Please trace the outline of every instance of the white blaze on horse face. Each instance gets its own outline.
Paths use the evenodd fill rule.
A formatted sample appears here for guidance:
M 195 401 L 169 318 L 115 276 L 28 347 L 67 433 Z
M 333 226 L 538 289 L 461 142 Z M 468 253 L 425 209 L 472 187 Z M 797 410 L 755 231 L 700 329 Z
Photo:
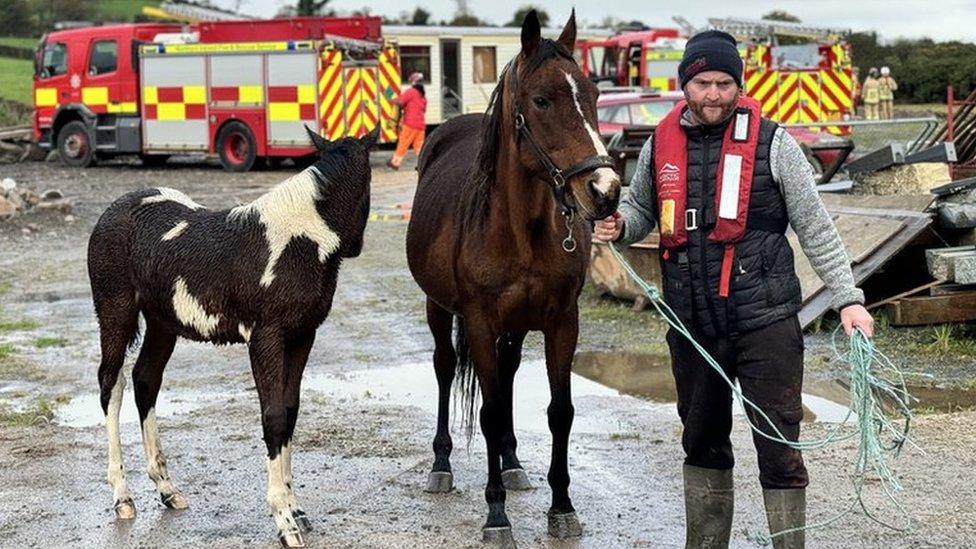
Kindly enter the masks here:
M 160 194 L 143 198 L 141 204 L 159 203 L 169 201 L 181 204 L 193 210 L 202 209 L 206 209 L 205 207 L 197 203 L 185 194 L 172 188 L 160 187 L 156 189 Z
M 207 313 L 199 301 L 189 293 L 185 280 L 181 277 L 177 277 L 174 287 L 173 306 L 177 318 L 183 325 L 193 328 L 204 337 L 209 337 L 217 327 L 220 319 L 219 315 L 211 315 Z
M 166 241 L 171 240 L 177 237 L 182 234 L 189 225 L 187 221 L 181 221 L 165 233 L 163 235 L 161 239 L 162 241 Z
M 608 156 L 607 150 L 597 131 L 593 128 L 587 120 L 583 112 L 579 98 L 579 87 L 574 77 L 569 73 L 564 71 L 565 77 L 571 88 L 574 105 L 593 144 L 596 154 L 602 156 Z M 607 194 L 615 184 L 619 184 L 619 178 L 614 170 L 610 168 L 597 168 L 594 173 L 598 177 L 595 186 L 600 193 Z
M 107 431 L 109 445 L 107 479 L 113 490 L 114 503 L 131 500 L 126 483 L 122 460 L 122 453 L 119 430 L 119 417 L 125 383 L 125 375 L 120 371 L 116 382 L 112 389 L 106 416 Z
M 293 238 L 305 236 L 318 246 L 318 257 L 320 262 L 324 262 L 340 247 L 340 238 L 325 222 L 318 213 L 315 202 L 319 197 L 317 180 L 308 169 L 283 182 L 251 203 L 232 209 L 228 217 L 230 220 L 238 219 L 250 213 L 257 213 L 265 229 L 265 237 L 271 252 L 260 282 L 261 286 L 269 287 L 275 278 L 274 268 L 284 250 Z

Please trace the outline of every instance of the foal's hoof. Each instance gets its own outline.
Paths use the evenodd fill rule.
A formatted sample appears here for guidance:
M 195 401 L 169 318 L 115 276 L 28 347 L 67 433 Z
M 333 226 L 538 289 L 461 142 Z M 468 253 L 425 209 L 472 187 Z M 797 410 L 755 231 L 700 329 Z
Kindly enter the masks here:
M 522 491 L 532 489 L 532 485 L 525 471 L 521 468 L 516 468 L 507 470 L 501 472 L 504 488 L 507 490 Z
M 304 533 L 310 532 L 312 529 L 311 523 L 304 511 L 298 509 L 293 511 L 292 515 L 301 532 Z
M 124 520 L 133 520 L 136 516 L 136 509 L 134 503 L 131 499 L 126 499 L 117 502 L 114 506 L 114 509 L 117 519 Z
M 283 547 L 292 548 L 302 548 L 306 547 L 302 536 L 300 532 L 291 532 L 287 533 L 279 532 L 279 539 Z
M 429 474 L 425 492 L 432 493 L 443 493 L 450 492 L 453 488 L 453 474 L 450 472 L 434 471 Z
M 483 542 L 495 549 L 516 549 L 516 544 L 513 535 L 511 526 L 495 527 L 486 527 L 483 527 Z
M 161 501 L 167 508 L 175 510 L 183 510 L 188 508 L 188 500 L 179 492 L 175 492 L 169 495 L 161 494 Z
M 551 511 L 548 514 L 548 531 L 550 536 L 559 539 L 578 537 L 582 536 L 582 527 L 575 512 L 561 513 L 555 513 Z

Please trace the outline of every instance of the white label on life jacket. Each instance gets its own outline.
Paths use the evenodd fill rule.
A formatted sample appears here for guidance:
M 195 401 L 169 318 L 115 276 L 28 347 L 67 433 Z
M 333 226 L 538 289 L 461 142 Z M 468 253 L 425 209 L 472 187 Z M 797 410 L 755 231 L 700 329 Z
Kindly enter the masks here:
M 719 217 L 727 219 L 736 219 L 739 200 L 739 195 L 742 161 L 742 156 L 727 154 L 724 158 L 722 177 L 722 188 L 719 207 Z
M 733 140 L 740 142 L 744 142 L 748 140 L 749 118 L 749 112 L 740 112 L 736 113 L 736 117 L 734 125 Z

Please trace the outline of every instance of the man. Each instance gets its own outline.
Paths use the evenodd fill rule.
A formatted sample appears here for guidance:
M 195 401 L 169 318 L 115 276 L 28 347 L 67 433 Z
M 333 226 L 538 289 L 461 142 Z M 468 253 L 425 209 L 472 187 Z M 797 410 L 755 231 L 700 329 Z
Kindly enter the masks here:
M 679 103 L 662 121 L 641 151 L 636 173 L 618 213 L 595 224 L 595 238 L 627 244 L 641 240 L 658 224 L 661 232 L 664 299 L 732 379 L 737 379 L 746 397 L 757 404 L 787 438 L 797 440 L 802 412 L 803 335 L 797 319 L 801 298 L 792 251 L 784 233 L 790 224 L 816 272 L 826 283 L 847 334 L 857 327 L 870 337 L 873 321 L 863 306 L 863 293 L 855 287 L 848 257 L 837 232 L 816 191 L 813 172 L 797 142 L 776 124 L 761 117 L 760 104 L 742 94 L 742 65 L 734 38 L 724 32 L 706 31 L 689 40 L 677 73 L 687 101 Z M 730 389 L 682 336 L 672 329 L 667 335 L 678 394 L 678 410 L 683 426 L 686 547 L 721 547 L 729 544 L 733 507 Z M 772 534 L 805 525 L 805 488 L 809 480 L 799 451 L 754 435 L 769 528 Z M 775 548 L 804 546 L 803 530 L 774 538 Z M 771 434 L 766 421 L 753 415 L 752 422 Z
M 419 157 L 425 138 L 427 100 L 422 82 L 423 74 L 419 72 L 413 72 L 408 78 L 409 87 L 393 101 L 400 106 L 402 128 L 399 133 L 396 151 L 387 165 L 397 171 L 411 146 Z
M 879 82 L 880 117 L 885 120 L 889 120 L 893 118 L 893 102 L 894 92 L 898 87 L 896 82 L 890 74 L 890 68 L 884 65 L 880 72 L 881 76 Z
M 865 112 L 865 118 L 868 120 L 879 120 L 879 115 L 880 91 L 881 85 L 878 78 L 879 74 L 877 68 L 871 67 L 865 80 L 862 87 L 862 94 Z

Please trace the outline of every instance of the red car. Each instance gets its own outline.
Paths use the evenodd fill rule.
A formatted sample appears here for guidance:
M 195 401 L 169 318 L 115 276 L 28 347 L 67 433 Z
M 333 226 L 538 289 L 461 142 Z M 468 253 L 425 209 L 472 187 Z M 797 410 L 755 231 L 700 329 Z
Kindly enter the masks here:
M 605 93 L 597 99 L 597 115 L 600 134 L 606 141 L 626 128 L 656 126 L 660 121 L 685 96 L 682 92 L 633 92 Z M 842 145 L 846 140 L 824 132 L 815 132 L 803 127 L 789 127 L 785 129 L 800 143 L 813 167 L 816 174 L 821 174 L 838 159 Z

